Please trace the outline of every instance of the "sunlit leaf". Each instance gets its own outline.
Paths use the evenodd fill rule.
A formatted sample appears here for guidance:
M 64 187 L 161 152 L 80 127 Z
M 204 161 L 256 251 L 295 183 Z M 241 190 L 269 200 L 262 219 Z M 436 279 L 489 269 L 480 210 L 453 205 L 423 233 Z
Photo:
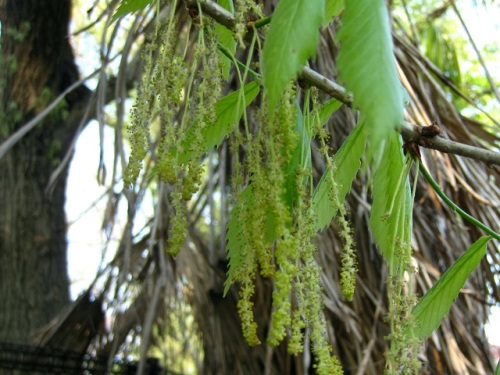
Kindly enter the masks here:
M 492 236 L 483 236 L 476 241 L 440 278 L 437 282 L 422 298 L 412 311 L 416 322 L 415 332 L 416 336 L 423 339 L 428 337 L 439 325 L 443 317 L 448 313 L 452 303 L 456 298 L 467 279 L 474 269 L 476 269 L 486 252 L 486 246 Z
M 321 105 L 318 111 L 320 126 L 321 126 L 325 125 L 334 112 L 340 108 L 343 104 L 343 103 L 338 100 L 334 98 L 331 98 L 331 99 L 327 101 Z
M 339 37 L 341 44 L 338 60 L 339 73 L 348 90 L 354 94 L 354 106 L 358 107 L 366 119 L 367 132 L 370 138 L 370 154 L 377 152 L 384 141 L 402 121 L 404 105 L 395 63 L 390 25 L 386 4 L 384 0 L 346 0 L 342 20 L 342 26 L 339 32 Z
M 203 141 L 201 147 L 190 147 L 197 138 L 196 132 L 198 124 L 194 123 L 187 129 L 180 143 L 180 147 L 178 148 L 177 159 L 180 163 L 185 163 L 192 159 L 200 156 L 214 147 L 221 144 L 223 140 L 229 133 L 233 124 L 239 121 L 245 109 L 255 98 L 259 92 L 260 88 L 258 83 L 254 81 L 244 86 L 244 103 L 242 94 L 240 97 L 240 91 L 236 91 L 222 98 L 215 105 L 216 121 L 200 129 Z
M 263 81 L 267 96 L 269 107 L 273 109 L 289 81 L 293 79 L 307 61 L 315 52 L 319 34 L 319 28 L 323 23 L 324 0 L 280 0 L 272 17 L 271 25 L 265 41 L 262 59 Z
M 327 172 L 323 175 L 313 194 L 312 201 L 312 207 L 315 217 L 314 225 L 316 230 L 321 230 L 331 223 L 336 214 L 338 209 L 332 197 L 332 179 L 337 184 L 338 190 L 338 200 L 342 203 L 350 189 L 352 182 L 360 167 L 360 160 L 365 150 L 366 138 L 366 134 L 361 123 L 359 124 L 348 137 L 334 157 L 335 170 Z
M 307 169 L 311 169 L 311 138 L 307 128 L 304 125 L 304 121 L 302 113 L 298 105 L 296 103 L 297 113 L 296 126 L 295 130 L 297 133 L 298 138 L 297 145 L 287 166 L 285 174 L 285 183 L 286 193 L 285 200 L 289 207 L 291 209 L 298 196 L 297 178 L 296 180 L 297 173 L 300 168 Z
M 141 10 L 145 9 L 148 5 L 153 3 L 157 0 L 122 0 L 114 15 L 113 14 L 112 22 L 116 21 L 119 18 L 131 13 Z
M 332 19 L 340 14 L 344 7 L 344 0 L 325 0 L 325 8 L 324 21 L 323 26 L 325 26 L 329 24 L 332 20 Z
M 398 263 L 395 257 L 398 246 L 411 243 L 411 195 L 407 172 L 405 168 L 405 160 L 402 151 L 402 141 L 399 134 L 392 132 L 388 138 L 377 168 L 373 177 L 372 188 L 373 201 L 371 209 L 370 226 L 374 239 L 380 250 L 387 260 L 392 274 Z
M 218 23 L 217 22 L 215 29 L 216 34 L 219 42 L 228 52 L 234 55 L 236 48 L 236 41 L 231 30 L 228 29 L 224 26 Z M 221 64 L 222 64 L 222 71 L 223 79 L 226 80 L 228 79 L 231 65 L 232 62 L 225 56 L 220 52 L 219 52 Z M 232 13 L 234 12 L 234 6 L 232 0 L 218 0 L 218 4 Z

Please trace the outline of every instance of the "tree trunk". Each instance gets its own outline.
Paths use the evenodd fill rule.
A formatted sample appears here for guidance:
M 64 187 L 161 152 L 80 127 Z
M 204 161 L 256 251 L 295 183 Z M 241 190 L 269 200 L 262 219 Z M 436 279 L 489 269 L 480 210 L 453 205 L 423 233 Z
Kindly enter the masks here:
M 66 97 L 65 105 L 58 107 L 11 149 L 0 161 L 0 301 L 0 342 L 29 343 L 39 329 L 49 322 L 69 303 L 69 281 L 67 273 L 65 203 L 66 169 L 61 174 L 50 193 L 46 192 L 50 176 L 69 149 L 69 145 L 76 132 L 77 122 L 71 120 L 71 112 L 82 98 L 83 88 Z M 0 82 L 1 101 L 0 144 L 28 121 L 38 114 L 56 97 L 79 78 L 68 36 L 71 5 L 70 0 L 45 1 L 33 0 L 0 0 L 2 78 Z

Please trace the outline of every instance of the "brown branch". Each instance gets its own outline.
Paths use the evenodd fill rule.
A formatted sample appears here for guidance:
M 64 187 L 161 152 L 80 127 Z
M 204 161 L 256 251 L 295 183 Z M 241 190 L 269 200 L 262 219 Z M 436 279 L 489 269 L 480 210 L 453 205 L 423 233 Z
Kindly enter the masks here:
M 500 153 L 483 148 L 476 147 L 461 143 L 452 141 L 439 136 L 431 137 L 427 137 L 422 135 L 417 126 L 412 125 L 404 120 L 400 132 L 406 142 L 414 142 L 425 148 L 437 150 L 446 153 L 454 154 L 484 162 L 488 164 L 500 165 Z
M 218 23 L 228 28 L 228 29 L 232 29 L 235 27 L 236 23 L 235 19 L 232 13 L 227 10 L 216 3 L 212 1 L 185 0 L 186 6 L 190 9 L 198 10 L 198 3 L 205 14 L 209 16 L 213 19 Z
M 417 126 L 414 126 L 405 121 L 401 125 L 399 130 L 405 142 L 414 142 L 425 148 L 432 149 L 442 152 L 466 157 L 487 163 L 487 164 L 500 165 L 500 153 L 483 148 L 476 147 L 461 143 L 449 140 L 439 136 L 429 137 L 422 136 Z M 299 75 L 299 79 L 315 87 L 337 99 L 348 106 L 352 106 L 352 95 L 348 93 L 345 88 L 311 69 L 305 66 Z M 196 9 L 199 5 L 205 14 L 209 16 L 219 23 L 232 30 L 236 23 L 234 16 L 229 12 L 214 2 L 205 0 L 185 0 L 187 7 Z

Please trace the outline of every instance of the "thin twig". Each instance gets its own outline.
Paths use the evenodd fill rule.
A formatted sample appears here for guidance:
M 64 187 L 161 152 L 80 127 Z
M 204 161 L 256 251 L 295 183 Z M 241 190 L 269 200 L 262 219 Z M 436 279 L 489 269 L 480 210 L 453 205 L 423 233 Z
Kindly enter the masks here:
M 400 131 L 405 142 L 415 142 L 419 145 L 425 148 L 437 150 L 442 152 L 466 157 L 487 163 L 488 164 L 500 165 L 500 153 L 496 152 L 490 150 L 448 140 L 440 136 L 432 137 L 428 137 L 422 136 L 417 126 L 412 125 L 405 121 L 402 125 Z
M 61 174 L 67 167 L 73 156 L 74 150 L 79 137 L 82 130 L 89 120 L 90 118 L 91 107 L 90 106 L 94 99 L 94 93 L 92 93 L 88 103 L 87 103 L 85 111 L 79 122 L 79 124 L 74 136 L 71 141 L 70 145 L 63 158 L 54 171 L 52 172 L 46 187 L 45 189 L 45 193 L 47 196 L 51 196 L 56 185 L 58 178 Z
M 21 127 L 13 134 L 6 140 L 1 144 L 0 149 L 0 159 L 2 159 L 9 150 L 37 125 L 69 94 L 73 91 L 84 84 L 87 80 L 91 78 L 99 72 L 97 69 L 93 73 L 86 77 L 77 81 L 70 86 L 54 100 L 42 111 L 30 121 Z
M 22 126 L 13 134 L 0 145 L 0 159 L 2 159 L 8 151 L 28 133 L 41 123 L 44 118 L 64 100 L 66 96 L 81 86 L 84 86 L 85 82 L 92 78 L 100 73 L 100 67 L 93 72 L 80 80 L 75 82 L 62 93 L 54 99 L 51 103 L 32 119 Z M 108 61 L 111 62 L 115 60 L 121 53 L 119 52 Z M 93 112 L 89 118 L 93 118 L 96 116 Z M 111 100 L 111 98 L 107 98 L 106 103 Z M 110 78 L 114 80 L 114 77 Z
M 185 0 L 187 7 L 197 9 L 199 5 L 205 14 L 209 16 L 213 19 L 218 23 L 228 28 L 229 29 L 233 29 L 236 24 L 233 14 L 224 8 L 212 1 L 189 0 Z

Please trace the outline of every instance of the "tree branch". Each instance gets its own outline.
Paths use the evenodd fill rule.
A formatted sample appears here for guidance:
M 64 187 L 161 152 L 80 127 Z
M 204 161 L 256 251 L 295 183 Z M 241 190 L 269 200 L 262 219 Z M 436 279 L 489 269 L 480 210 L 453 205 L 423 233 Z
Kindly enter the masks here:
M 425 148 L 437 150 L 446 153 L 454 154 L 484 162 L 488 164 L 500 165 L 500 153 L 483 148 L 476 147 L 446 139 L 440 136 L 430 137 L 423 136 L 419 130 L 420 128 L 405 121 L 403 121 L 400 132 L 405 142 L 414 142 Z
M 414 142 L 423 147 L 436 150 L 445 153 L 463 156 L 490 164 L 496 165 L 500 165 L 500 153 L 483 148 L 476 147 L 446 139 L 438 135 L 434 137 L 426 137 L 421 134 L 418 127 L 404 121 L 401 125 L 399 130 L 405 142 Z M 310 85 L 315 87 L 337 99 L 348 106 L 352 106 L 352 95 L 348 93 L 345 88 L 311 69 L 305 66 L 299 74 L 299 79 Z M 212 1 L 202 0 L 185 0 L 187 7 L 197 9 L 198 3 L 204 13 L 212 18 L 217 22 L 230 29 L 234 29 L 236 22 L 234 16 L 228 11 Z
M 81 86 L 84 86 L 85 81 L 96 73 L 94 72 L 90 77 L 86 77 L 75 82 L 56 98 L 45 108 L 38 114 L 32 119 L 25 124 L 0 145 L 0 159 L 20 140 L 46 117 L 57 105 L 63 101 L 68 94 L 77 89 Z

